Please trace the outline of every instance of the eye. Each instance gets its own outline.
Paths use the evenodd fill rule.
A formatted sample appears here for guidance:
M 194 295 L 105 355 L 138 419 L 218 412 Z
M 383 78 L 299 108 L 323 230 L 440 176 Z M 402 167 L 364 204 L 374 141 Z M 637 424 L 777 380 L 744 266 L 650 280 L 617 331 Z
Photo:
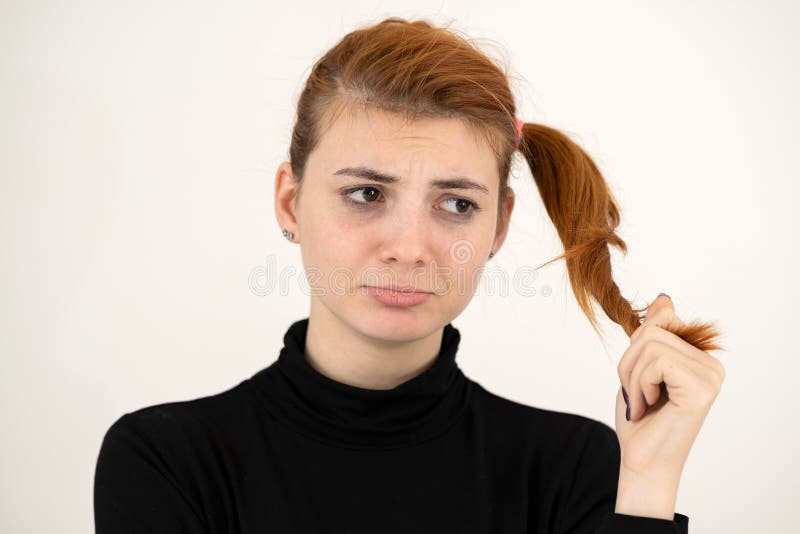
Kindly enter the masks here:
M 357 205 L 362 205 L 375 202 L 380 194 L 379 190 L 373 187 L 358 187 L 360 188 L 350 189 L 343 192 L 343 195 L 348 202 Z M 355 200 L 353 196 L 357 197 L 356 193 L 360 194 L 364 192 L 363 196 L 367 201 L 363 201 Z
M 382 201 L 380 200 L 382 193 L 378 188 L 367 186 L 343 190 L 342 195 L 346 202 L 357 209 L 371 209 L 370 204 L 375 204 Z M 442 201 L 445 203 L 450 203 L 454 205 L 455 210 L 445 209 L 448 213 L 462 219 L 470 219 L 476 212 L 482 210 L 476 203 L 467 199 L 456 197 L 452 197 Z M 363 200 L 357 200 L 360 196 Z
M 467 199 L 459 198 L 455 197 L 453 198 L 449 198 L 444 202 L 453 202 L 456 210 L 455 212 L 450 212 L 457 215 L 466 217 L 470 217 L 474 211 L 478 211 L 480 209 L 476 203 Z

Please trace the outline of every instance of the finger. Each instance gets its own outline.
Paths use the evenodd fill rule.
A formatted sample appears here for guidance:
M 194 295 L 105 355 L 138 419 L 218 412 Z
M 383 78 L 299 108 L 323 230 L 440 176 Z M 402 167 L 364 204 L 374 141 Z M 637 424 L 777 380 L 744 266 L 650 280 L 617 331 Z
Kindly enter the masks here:
M 678 336 L 654 324 L 649 323 L 640 327 L 631 338 L 631 343 L 621 356 L 617 369 L 621 384 L 628 390 L 630 382 L 630 376 L 643 346 L 648 341 L 655 340 L 670 346 L 698 362 L 715 368 L 716 364 L 708 359 L 715 359 L 706 352 L 701 351 Z
M 640 346 L 633 366 L 627 381 L 627 387 L 630 410 L 630 421 L 637 420 L 647 409 L 648 405 L 652 405 L 656 403 L 661 395 L 660 385 L 642 384 L 638 379 L 642 369 L 647 367 L 656 359 L 662 355 L 669 346 L 657 340 L 650 339 Z
M 652 343 L 657 342 L 669 347 L 682 357 L 689 360 L 696 365 L 696 372 L 713 383 L 720 383 L 724 380 L 725 374 L 721 364 L 718 359 L 686 342 L 674 334 L 656 326 L 648 325 L 623 354 L 618 366 L 618 374 L 621 383 L 628 393 L 632 411 L 638 412 L 640 405 L 644 412 L 648 406 L 653 406 L 664 392 L 660 389 L 643 386 L 639 389 L 633 376 L 635 368 L 648 365 L 653 351 Z M 650 348 L 645 351 L 645 346 Z
M 654 325 L 670 331 L 670 327 L 675 328 L 680 326 L 684 326 L 684 322 L 676 315 L 674 308 L 670 305 L 661 305 L 650 314 L 650 307 L 646 316 L 643 320 L 641 325 L 634 332 L 631 337 L 633 337 L 640 328 L 645 325 Z
M 678 389 L 685 390 L 690 385 L 706 379 L 709 371 L 706 367 L 670 346 L 658 341 L 652 341 L 644 346 L 640 357 L 632 373 L 630 385 L 631 389 L 636 392 L 630 395 L 634 401 L 631 407 L 631 421 L 637 420 L 643 417 L 649 405 L 654 405 L 662 395 L 661 383 L 666 384 L 666 393 L 671 393 Z M 647 403 L 641 401 L 640 394 L 646 399 Z M 678 403 L 679 399 L 673 399 L 671 394 L 670 398 Z
M 684 356 L 693 360 L 697 363 L 704 366 L 720 381 L 725 380 L 725 368 L 719 360 L 707 352 L 701 350 L 672 333 L 660 327 L 650 324 L 640 326 L 631 338 L 631 345 L 623 352 L 617 367 L 617 372 L 621 384 L 628 390 L 632 371 L 637 362 L 637 358 L 643 346 L 650 340 L 655 340 L 666 344 L 681 352 Z
M 674 311 L 674 303 L 668 295 L 661 293 L 650 304 L 647 309 L 646 313 L 645 318 L 651 317 L 655 312 L 665 307 L 670 308 Z

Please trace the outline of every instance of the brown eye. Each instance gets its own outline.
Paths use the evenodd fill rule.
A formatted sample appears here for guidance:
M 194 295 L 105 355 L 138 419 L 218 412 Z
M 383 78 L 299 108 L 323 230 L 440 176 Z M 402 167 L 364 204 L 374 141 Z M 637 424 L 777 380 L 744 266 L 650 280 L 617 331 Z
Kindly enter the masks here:
M 381 192 L 375 188 L 371 187 L 359 187 L 361 188 L 352 189 L 345 192 L 345 197 L 350 201 L 356 204 L 366 204 L 371 203 L 378 199 Z M 356 200 L 356 193 L 363 193 L 362 195 L 365 200 L 364 201 Z
M 460 198 L 450 198 L 444 202 L 454 202 L 455 210 L 457 211 L 453 211 L 447 210 L 452 213 L 464 217 L 469 217 L 472 215 L 471 211 L 476 211 L 480 208 L 473 202 L 466 199 Z

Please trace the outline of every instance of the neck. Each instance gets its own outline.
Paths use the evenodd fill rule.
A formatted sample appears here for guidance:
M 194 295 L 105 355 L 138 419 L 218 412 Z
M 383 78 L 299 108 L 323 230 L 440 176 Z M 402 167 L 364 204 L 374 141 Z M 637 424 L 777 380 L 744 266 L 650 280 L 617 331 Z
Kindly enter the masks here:
M 325 376 L 342 383 L 366 389 L 390 389 L 422 373 L 433 364 L 438 354 L 442 340 L 443 327 L 425 337 L 404 341 L 387 340 L 373 337 L 357 330 L 334 315 L 323 305 L 314 306 L 312 298 L 306 341 L 305 356 L 310 366 Z

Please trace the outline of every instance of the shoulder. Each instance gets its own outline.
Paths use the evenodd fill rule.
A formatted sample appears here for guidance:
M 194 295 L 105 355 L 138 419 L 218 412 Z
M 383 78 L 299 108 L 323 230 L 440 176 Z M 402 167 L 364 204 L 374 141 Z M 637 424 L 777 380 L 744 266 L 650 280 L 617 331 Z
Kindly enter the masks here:
M 542 408 L 515 401 L 488 390 L 478 383 L 473 381 L 476 390 L 475 401 L 477 410 L 484 415 L 483 419 L 497 431 L 506 433 L 511 432 L 516 434 L 518 438 L 533 443 L 540 452 L 571 452 L 575 455 L 579 455 L 586 450 L 599 450 L 612 458 L 619 455 L 619 445 L 616 431 L 604 422 L 579 414 Z
M 247 397 L 244 389 L 246 380 L 237 385 L 217 393 L 191 399 L 153 404 L 124 413 L 115 420 L 106 431 L 103 440 L 105 448 L 113 443 L 125 443 L 129 445 L 149 446 L 157 444 L 161 451 L 172 451 L 178 454 L 186 453 L 186 446 L 197 446 L 210 440 L 215 441 L 247 414 Z
M 221 498 L 214 492 L 210 501 L 208 493 L 223 489 L 224 482 L 221 477 L 233 443 L 248 427 L 247 400 L 242 383 L 222 392 L 193 399 L 155 404 L 121 414 L 105 432 L 97 458 L 94 477 L 95 521 L 103 532 L 122 531 L 129 527 L 131 518 L 136 518 L 143 531 L 204 532 L 208 530 L 206 522 L 223 515 L 219 508 Z

